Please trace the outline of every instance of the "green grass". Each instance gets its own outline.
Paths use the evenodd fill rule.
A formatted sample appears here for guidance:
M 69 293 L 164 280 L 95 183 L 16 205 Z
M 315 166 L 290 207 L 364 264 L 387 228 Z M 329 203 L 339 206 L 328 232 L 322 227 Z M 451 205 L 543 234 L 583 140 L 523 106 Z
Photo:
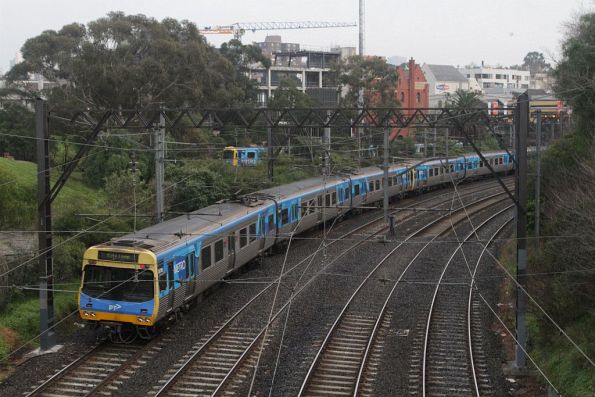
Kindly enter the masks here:
M 0 184 L 6 184 L 1 188 L 11 196 L 17 202 L 17 206 L 16 210 L 20 209 L 33 214 L 31 218 L 33 221 L 35 217 L 37 183 L 37 167 L 35 163 L 15 160 L 9 160 L 4 158 L 0 158 Z M 80 173 L 75 172 L 71 176 L 58 195 L 54 204 L 53 203 L 54 216 L 58 218 L 69 214 L 72 210 L 74 204 L 86 210 L 104 208 L 107 198 L 103 192 L 89 187 L 83 183 Z M 59 167 L 51 170 L 52 182 L 51 187 L 62 171 Z
M 38 342 L 36 337 L 39 333 L 39 297 L 34 294 L 30 294 L 25 297 L 7 306 L 4 310 L 0 312 L 0 360 L 3 360 L 12 350 L 33 339 L 35 339 L 28 345 L 31 347 L 37 346 Z M 61 291 L 55 293 L 54 297 L 55 317 L 55 321 L 58 322 L 77 308 L 77 294 L 74 292 L 65 292 Z M 79 284 L 78 280 L 67 283 L 60 283 L 56 288 L 60 290 L 71 291 L 77 291 Z M 76 318 L 76 314 L 71 317 Z

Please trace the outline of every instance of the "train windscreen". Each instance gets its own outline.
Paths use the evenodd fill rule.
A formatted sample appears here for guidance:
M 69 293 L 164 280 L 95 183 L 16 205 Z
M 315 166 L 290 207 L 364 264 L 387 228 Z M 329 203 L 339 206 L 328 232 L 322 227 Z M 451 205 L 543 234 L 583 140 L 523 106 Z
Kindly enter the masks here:
M 234 156 L 234 151 L 230 150 L 224 150 L 223 156 L 225 160 L 232 160 Z
M 154 276 L 152 271 L 147 269 L 139 270 L 91 265 L 87 265 L 84 272 L 83 289 L 83 293 L 94 298 L 123 301 L 138 302 L 142 302 L 150 300 L 154 298 Z

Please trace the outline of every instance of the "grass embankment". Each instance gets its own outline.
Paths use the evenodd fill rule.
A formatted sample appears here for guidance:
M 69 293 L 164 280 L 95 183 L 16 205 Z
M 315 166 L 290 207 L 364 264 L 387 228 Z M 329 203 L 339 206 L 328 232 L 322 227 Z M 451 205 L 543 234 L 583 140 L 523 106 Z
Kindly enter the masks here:
M 36 238 L 34 234 L 25 232 L 36 230 L 37 186 L 37 168 L 35 163 L 0 158 L 0 230 L 18 230 L 18 233 L 0 235 L 4 252 L 0 256 L 0 274 L 17 267 L 35 255 Z M 4 359 L 12 350 L 35 337 L 39 332 L 39 300 L 37 291 L 24 291 L 18 288 L 1 288 L 0 293 L 0 360 Z M 54 227 L 64 228 L 71 224 L 75 228 L 78 222 L 72 222 L 73 214 L 79 212 L 101 212 L 107 200 L 105 193 L 91 188 L 82 183 L 80 174 L 74 173 L 61 191 L 52 206 L 53 211 Z M 65 233 L 61 235 L 55 235 L 54 242 L 57 246 L 54 252 L 54 264 L 56 289 L 60 290 L 77 291 L 76 273 L 86 244 L 78 240 L 66 241 L 73 233 Z M 36 259 L 3 277 L 0 281 L 2 285 L 36 285 L 38 278 L 37 271 L 38 265 Z M 55 318 L 57 322 L 76 308 L 76 292 L 55 292 Z M 52 182 L 54 182 L 61 170 L 56 169 L 52 171 Z M 15 234 L 21 237 L 21 243 L 17 245 L 14 238 Z M 34 347 L 38 341 L 34 341 L 30 346 Z M 22 239 L 27 240 L 23 245 Z
M 528 351 L 531 357 L 559 391 L 564 395 L 573 396 L 592 396 L 595 391 L 595 380 L 593 368 L 572 344 L 555 327 L 544 315 L 536 305 L 528 299 L 527 304 L 527 321 Z M 573 320 L 570 325 L 564 327 L 564 332 L 590 355 L 593 347 L 595 324 L 595 313 Z M 499 312 L 507 326 L 514 334 L 515 328 L 515 308 L 516 284 L 508 276 L 501 285 L 501 299 L 505 304 L 500 307 Z M 500 260 L 513 276 L 516 272 L 516 243 L 512 241 L 502 247 L 500 251 Z M 508 360 L 513 361 L 515 344 L 507 334 L 503 347 Z M 538 273 L 539 271 L 534 249 L 529 247 L 530 254 L 528 268 L 528 273 Z M 547 385 L 546 381 L 535 369 L 534 376 L 540 383 Z M 531 289 L 531 280 L 529 280 L 528 292 L 534 294 Z M 527 360 L 528 367 L 534 367 L 531 362 Z
M 0 360 L 4 359 L 15 349 L 25 344 L 29 347 L 33 347 L 37 346 L 38 342 L 36 338 L 39 333 L 39 320 L 40 316 L 39 303 L 39 297 L 29 294 L 15 300 L 6 306 L 0 313 Z M 54 299 L 55 321 L 59 321 L 66 316 L 72 313 L 77 308 L 77 296 L 75 292 L 79 285 L 78 281 L 74 281 L 70 283 L 61 283 L 55 288 L 62 290 L 54 293 Z

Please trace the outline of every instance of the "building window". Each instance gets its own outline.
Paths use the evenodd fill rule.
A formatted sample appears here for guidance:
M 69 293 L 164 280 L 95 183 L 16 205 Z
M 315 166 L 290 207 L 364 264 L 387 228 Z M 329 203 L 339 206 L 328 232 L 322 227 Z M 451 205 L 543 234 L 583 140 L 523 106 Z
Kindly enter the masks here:
M 416 94 L 416 102 L 419 104 L 421 101 L 421 96 L 419 92 Z
M 401 92 L 400 99 L 401 102 L 404 102 L 405 100 L 405 96 L 404 92 Z

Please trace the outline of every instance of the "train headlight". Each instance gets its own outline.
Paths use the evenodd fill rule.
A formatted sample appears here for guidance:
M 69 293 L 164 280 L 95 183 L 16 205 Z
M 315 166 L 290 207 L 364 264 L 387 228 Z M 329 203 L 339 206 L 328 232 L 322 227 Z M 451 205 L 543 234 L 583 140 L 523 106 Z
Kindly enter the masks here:
M 83 313 L 84 316 L 89 316 L 89 312 L 85 311 Z
M 96 314 L 94 312 L 90 312 L 91 317 L 96 317 Z

